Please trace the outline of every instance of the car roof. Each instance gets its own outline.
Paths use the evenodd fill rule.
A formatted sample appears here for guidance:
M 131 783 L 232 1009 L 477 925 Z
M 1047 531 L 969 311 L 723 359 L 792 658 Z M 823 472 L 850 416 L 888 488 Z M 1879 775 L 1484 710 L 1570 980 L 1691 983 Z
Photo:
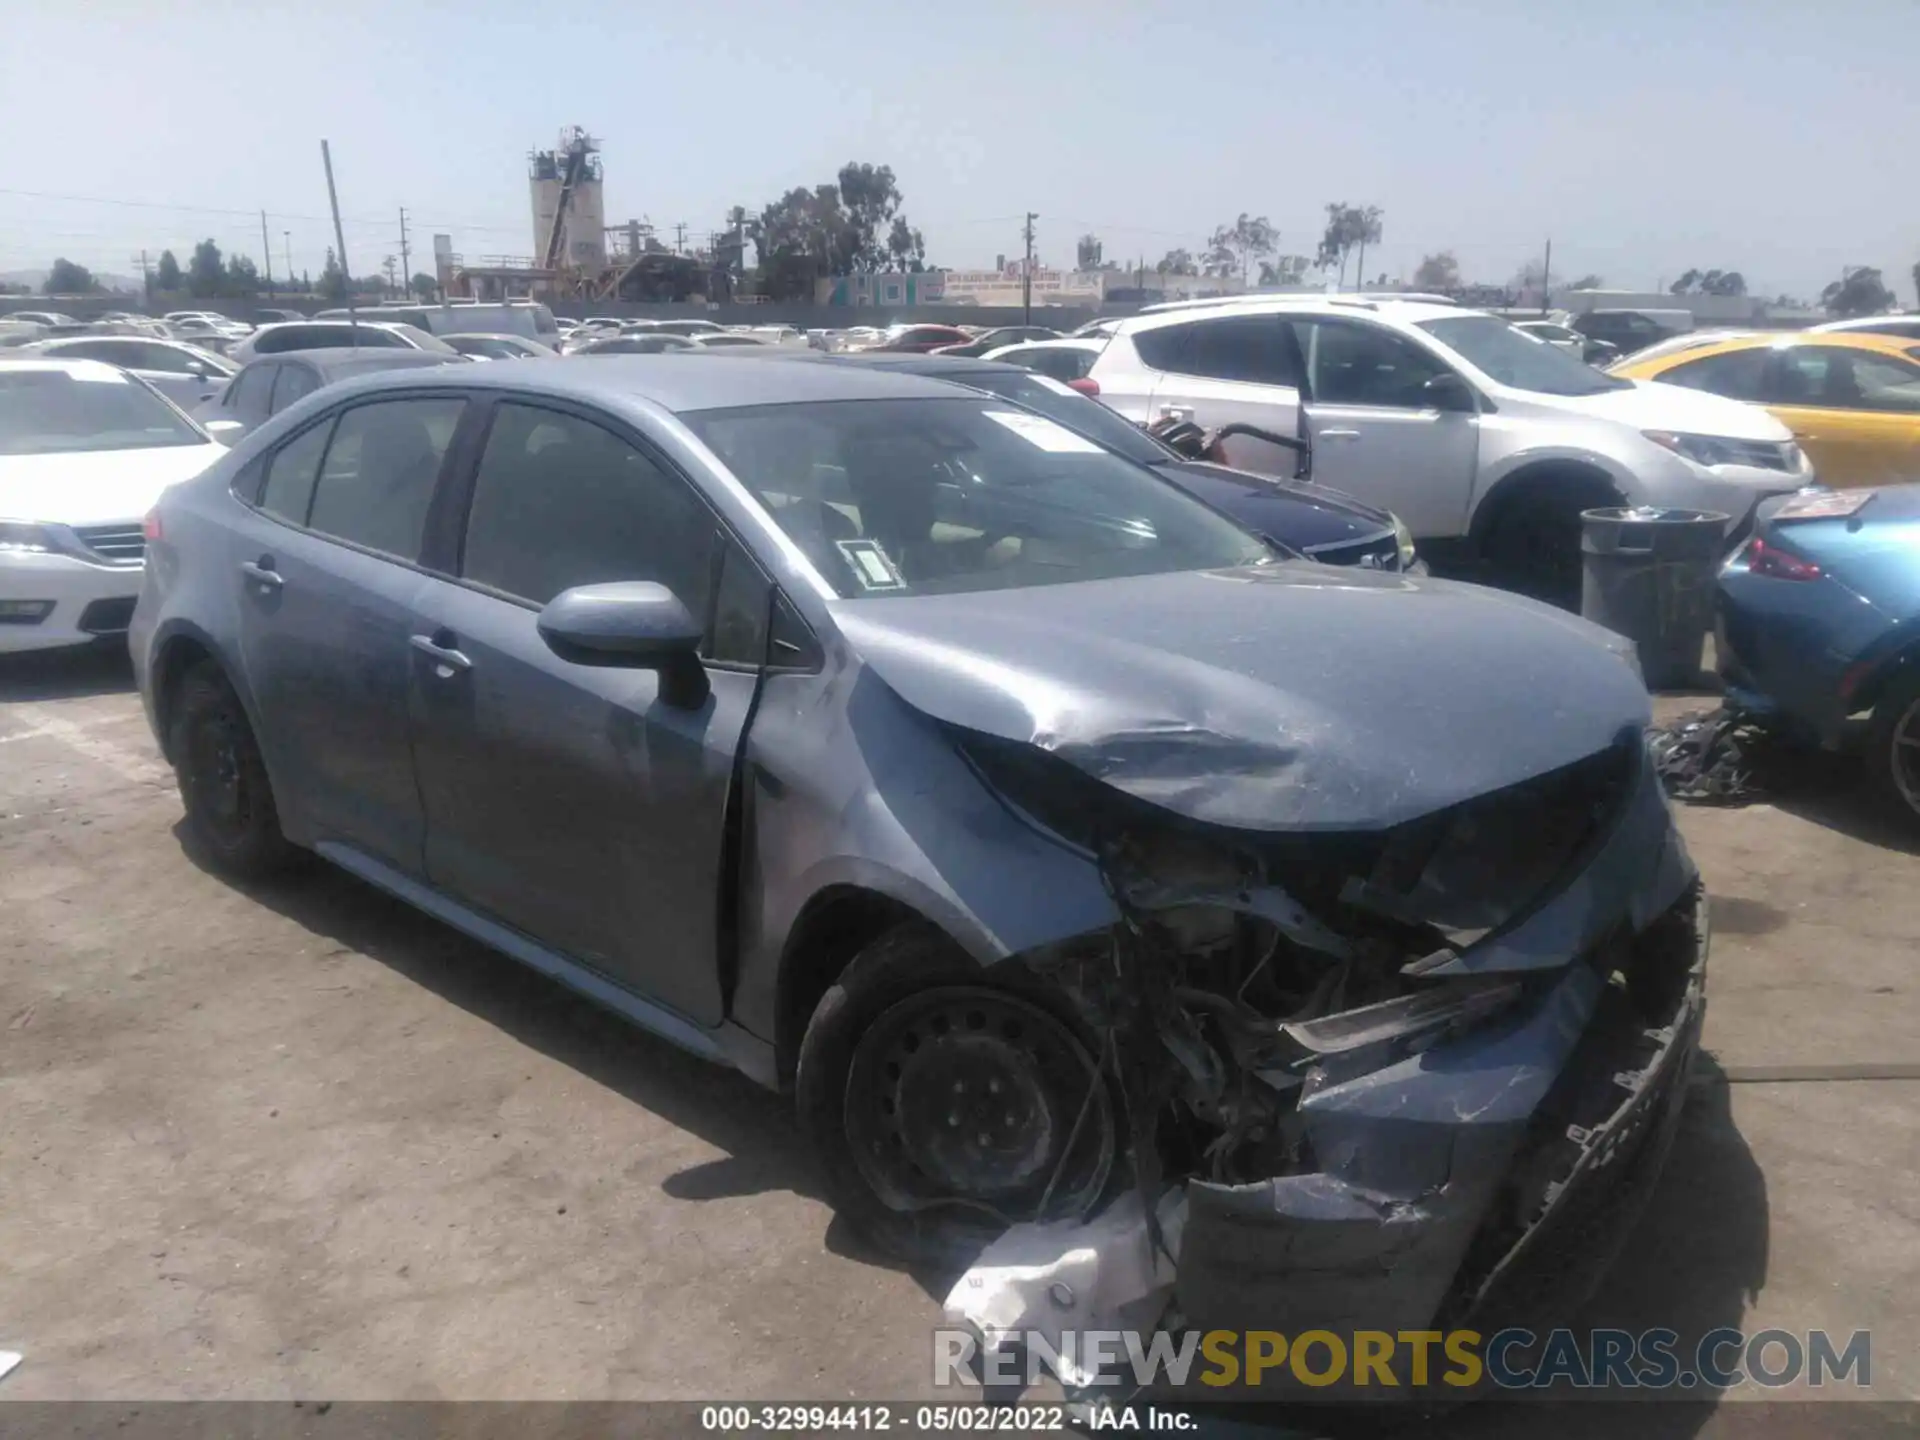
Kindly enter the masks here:
M 1143 312 L 1122 322 L 1117 333 L 1128 334 L 1219 316 L 1279 314 L 1305 314 L 1349 317 L 1366 314 L 1408 325 L 1430 320 L 1482 315 L 1488 312 L 1424 300 L 1370 299 L 1361 297 L 1284 295 L 1213 298 L 1179 306 Z
M 591 363 L 574 362 L 538 367 L 460 366 L 457 383 L 466 388 L 496 388 L 606 405 L 635 400 L 649 402 L 675 414 L 753 406 L 884 399 L 953 398 L 953 389 L 935 379 L 853 365 L 767 364 L 763 356 L 713 352 L 693 361 L 680 354 L 604 356 Z M 430 387 L 444 378 L 382 374 L 356 381 L 355 392 Z
M 448 341 L 457 339 L 478 340 L 501 340 L 519 343 L 533 343 L 526 337 L 510 333 L 496 332 L 457 332 L 439 337 Z
M 435 366 L 462 362 L 456 357 L 437 352 L 381 347 L 320 347 L 309 349 L 297 349 L 256 356 L 246 362 L 246 369 L 289 360 L 305 361 L 329 375 L 347 373 L 358 368 L 402 368 Z
M 89 359 L 64 359 L 45 353 L 23 354 L 16 349 L 0 353 L 0 368 L 11 370 L 55 371 L 86 378 L 125 377 L 121 368 L 108 362 Z

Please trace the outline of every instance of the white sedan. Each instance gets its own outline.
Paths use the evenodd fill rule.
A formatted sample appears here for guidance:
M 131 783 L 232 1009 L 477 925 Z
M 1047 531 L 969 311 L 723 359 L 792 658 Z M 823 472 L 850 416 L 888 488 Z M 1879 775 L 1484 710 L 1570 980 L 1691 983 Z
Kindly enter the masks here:
M 125 632 L 141 585 L 145 542 L 143 519 L 166 487 L 199 473 L 226 451 L 152 388 L 108 363 L 49 359 L 0 359 L 0 654 L 78 645 Z

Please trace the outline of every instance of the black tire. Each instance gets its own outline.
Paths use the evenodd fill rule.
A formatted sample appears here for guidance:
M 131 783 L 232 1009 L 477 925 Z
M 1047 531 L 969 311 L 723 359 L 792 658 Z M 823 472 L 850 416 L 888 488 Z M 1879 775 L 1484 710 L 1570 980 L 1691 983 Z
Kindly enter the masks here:
M 950 1267 L 966 1265 L 1004 1229 L 1005 1222 L 984 1210 L 950 1203 L 912 1210 L 891 1202 L 863 1159 L 861 1136 L 875 1133 L 855 1110 L 865 1099 L 894 1113 L 894 1100 L 868 1081 L 874 1073 L 862 1056 L 862 1041 L 881 1036 L 903 1011 L 952 998 L 958 1006 L 1003 1004 L 1035 1017 L 1037 1029 L 1048 1034 L 1047 1052 L 1069 1070 L 1085 1069 L 1080 1082 L 1097 1102 L 1098 1119 L 1076 1139 L 1070 1133 L 1063 1152 L 1072 1159 L 1103 1149 L 1099 1164 L 1071 1167 L 1087 1177 L 1077 1194 L 1104 1196 L 1116 1171 L 1112 1096 L 1106 1080 L 1094 1074 L 1084 1036 L 1029 975 L 1024 982 L 988 972 L 928 925 L 908 924 L 892 930 L 857 955 L 817 1004 L 800 1045 L 795 1081 L 795 1103 L 800 1124 L 818 1153 L 830 1199 L 838 1212 L 876 1248 L 908 1263 Z M 1050 1105 L 1051 1133 L 1072 1132 L 1058 1117 L 1078 1105 Z M 895 1134 L 907 1133 L 905 1118 L 895 1121 Z M 912 1164 L 903 1157 L 888 1163 Z
M 1909 670 L 1890 681 L 1875 706 L 1867 734 L 1867 765 L 1877 793 L 1890 815 L 1911 832 L 1920 834 L 1920 670 Z
M 1479 549 L 1489 582 L 1570 611 L 1579 611 L 1581 599 L 1581 512 L 1617 503 L 1616 496 L 1580 479 L 1568 483 L 1544 478 L 1500 504 L 1490 520 Z
M 168 748 L 172 756 L 190 838 L 197 849 L 222 870 L 238 879 L 259 879 L 284 870 L 302 854 L 282 834 L 269 778 L 245 710 L 224 674 L 212 662 L 202 662 L 183 676 L 173 701 Z

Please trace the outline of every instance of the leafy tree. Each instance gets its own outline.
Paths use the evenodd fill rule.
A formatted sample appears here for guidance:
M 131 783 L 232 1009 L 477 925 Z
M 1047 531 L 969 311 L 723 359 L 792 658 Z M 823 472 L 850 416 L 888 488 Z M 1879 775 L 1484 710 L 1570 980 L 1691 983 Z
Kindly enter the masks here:
M 1243 284 L 1250 280 L 1255 264 L 1273 255 L 1277 247 L 1278 233 L 1266 216 L 1251 217 L 1243 211 L 1233 224 L 1218 227 L 1209 239 L 1209 249 L 1205 259 L 1205 268 L 1210 273 L 1226 276 L 1238 272 Z
M 1103 244 L 1097 236 L 1090 233 L 1081 236 L 1077 242 L 1076 251 L 1077 269 L 1083 272 L 1096 270 L 1101 267 L 1103 252 Z
M 1916 261 L 1912 269 L 1912 274 L 1916 295 L 1916 304 L 1920 307 L 1920 261 Z
M 1879 314 L 1892 309 L 1896 302 L 1895 294 L 1884 284 L 1879 269 L 1861 266 L 1845 268 L 1841 280 L 1829 284 L 1822 291 L 1820 303 L 1829 314 L 1842 318 Z
M 845 213 L 848 246 L 844 271 L 836 269 L 835 273 L 869 273 L 886 268 L 890 257 L 888 238 L 902 199 L 891 167 L 850 162 L 838 171 L 838 194 Z
M 887 243 L 892 269 L 915 273 L 926 270 L 924 238 L 919 230 L 910 226 L 903 216 L 894 216 Z
M 260 277 L 256 267 L 249 257 L 236 255 L 229 258 L 226 265 L 225 290 L 231 295 L 251 297 L 260 290 Z
M 1156 263 L 1155 270 L 1159 275 L 1194 276 L 1199 274 L 1199 268 L 1190 251 L 1184 248 L 1176 248 L 1168 251 L 1162 259 Z
M 435 276 L 424 272 L 417 272 L 410 278 L 409 287 L 414 295 L 424 301 L 433 300 L 438 291 L 438 281 Z
M 92 292 L 100 288 L 89 269 L 64 258 L 58 258 L 53 261 L 42 287 L 43 294 L 51 295 L 82 294 Z
M 1669 288 L 1669 293 L 1676 295 L 1700 295 L 1741 296 L 1747 293 L 1746 282 L 1740 272 L 1732 271 L 1688 269 Z
M 1511 288 L 1522 293 L 1532 292 L 1536 295 L 1544 293 L 1550 284 L 1551 277 L 1542 261 L 1528 261 L 1518 270 L 1510 283 Z
M 1572 290 L 1594 290 L 1603 288 L 1604 280 L 1599 274 L 1588 273 L 1570 283 L 1566 288 Z
M 1414 273 L 1413 282 L 1417 288 L 1432 291 L 1456 289 L 1461 284 L 1459 264 L 1454 254 L 1449 250 L 1426 255 Z
M 169 249 L 162 251 L 155 269 L 154 282 L 156 289 L 163 292 L 178 293 L 182 287 L 182 273 L 181 268 L 173 252 Z
M 210 297 L 220 295 L 224 289 L 226 274 L 220 250 L 211 238 L 197 244 L 190 260 L 187 275 L 189 293 L 196 297 Z
M 347 293 L 346 276 L 333 249 L 329 246 L 325 252 L 323 271 L 318 287 L 318 293 L 325 299 L 337 304 L 345 300 Z
M 1323 269 L 1338 265 L 1340 283 L 1344 286 L 1348 257 L 1357 249 L 1363 264 L 1366 245 L 1379 242 L 1383 232 L 1382 211 L 1376 206 L 1358 207 L 1335 201 L 1326 206 L 1328 220 L 1317 254 L 1317 262 Z
M 1261 261 L 1259 268 L 1258 283 L 1263 286 L 1290 286 L 1302 284 L 1311 263 L 1308 257 L 1300 255 L 1278 256 L 1273 262 Z

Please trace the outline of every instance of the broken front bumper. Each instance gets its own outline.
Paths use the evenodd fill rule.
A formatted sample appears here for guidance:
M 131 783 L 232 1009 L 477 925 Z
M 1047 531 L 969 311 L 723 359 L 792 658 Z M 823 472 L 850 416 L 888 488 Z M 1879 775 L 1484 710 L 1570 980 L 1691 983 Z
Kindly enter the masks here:
M 1197 1330 L 1404 1331 L 1468 1324 L 1483 1331 L 1569 1313 L 1602 1275 L 1638 1213 L 1672 1143 L 1704 1011 L 1705 903 L 1696 887 L 1631 942 L 1606 948 L 1571 965 L 1536 1007 L 1498 1030 L 1481 1031 L 1381 1072 L 1323 1091 L 1302 1104 L 1319 1169 L 1240 1186 L 1192 1181 L 1173 1301 L 1179 1324 Z

